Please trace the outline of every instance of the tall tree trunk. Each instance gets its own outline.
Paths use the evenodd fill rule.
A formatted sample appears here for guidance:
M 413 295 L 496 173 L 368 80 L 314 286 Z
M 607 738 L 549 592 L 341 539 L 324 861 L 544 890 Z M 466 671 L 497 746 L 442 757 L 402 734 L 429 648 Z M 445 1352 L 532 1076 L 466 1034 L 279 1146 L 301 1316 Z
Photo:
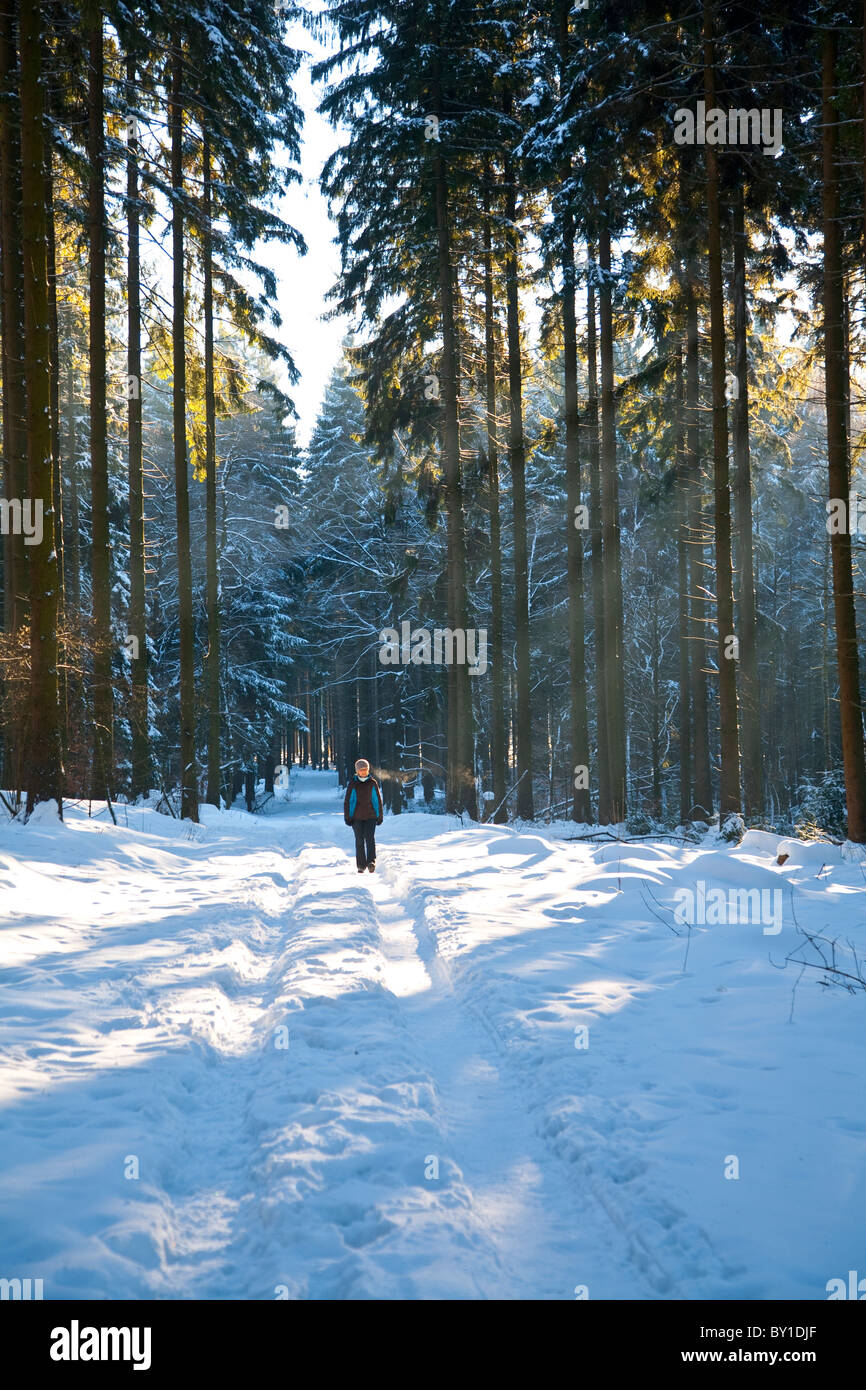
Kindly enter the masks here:
M 567 522 L 567 563 L 569 619 L 569 686 L 572 786 L 572 820 L 587 823 L 592 819 L 590 792 L 588 784 L 589 754 L 585 652 L 585 619 L 583 565 L 583 531 L 578 526 L 578 509 L 581 503 L 581 471 L 579 449 L 578 373 L 575 281 L 574 218 L 567 211 L 562 218 L 562 304 Z
M 724 306 L 723 290 L 718 159 L 715 145 L 706 144 L 708 263 L 713 429 L 715 566 L 720 727 L 720 818 L 741 810 L 736 671 L 730 640 L 734 636 L 733 581 L 731 550 L 731 509 L 729 479 Z M 704 0 L 704 78 L 706 109 L 715 108 L 715 63 L 710 0 Z
M 6 498 L 23 500 L 27 492 L 27 453 L 23 323 L 23 277 L 20 218 L 21 198 L 21 163 L 18 85 L 19 68 L 16 44 L 18 37 L 16 21 L 17 5 L 10 0 L 0 12 L 0 80 L 4 96 L 0 109 L 0 242 L 2 249 L 3 305 L 3 438 Z M 11 532 L 5 537 L 4 556 L 4 623 L 7 631 L 15 632 L 26 619 L 27 585 L 26 554 L 23 534 Z
M 843 271 L 839 205 L 839 178 L 837 162 L 838 122 L 836 76 L 836 32 L 828 27 L 823 36 L 822 87 L 823 241 L 823 313 L 829 498 L 843 501 L 848 518 L 850 498 L 850 471 L 845 403 L 846 391 L 843 316 Z M 831 533 L 831 549 L 841 731 L 849 839 L 859 843 L 866 841 L 866 780 L 850 527 Z
M 174 35 L 169 106 L 169 124 L 171 147 L 173 293 L 173 432 L 177 538 L 180 689 L 180 751 L 181 817 L 198 821 L 198 797 L 195 744 L 194 637 L 190 540 L 189 492 L 186 423 L 183 164 L 183 59 L 180 38 Z
M 317 769 L 322 767 L 323 740 L 322 735 L 322 706 L 321 693 L 317 690 L 313 695 L 313 706 L 315 735 L 314 742 L 314 765 Z
M 51 400 L 50 409 L 53 482 L 54 534 L 58 581 L 58 685 L 60 708 L 61 765 L 67 768 L 69 740 L 69 678 L 70 655 L 67 630 L 67 611 L 65 569 L 65 537 L 61 454 L 60 447 L 60 360 L 55 223 L 52 152 L 46 140 L 45 158 L 46 256 L 49 323 Z
M 17 4 L 11 0 L 0 9 L 0 81 L 3 99 L 0 103 L 0 273 L 2 277 L 2 330 L 4 495 L 7 501 L 23 503 L 28 492 L 27 465 L 26 397 L 24 368 L 23 273 L 21 241 L 21 164 Z M 4 599 L 3 620 L 5 631 L 13 636 L 27 621 L 28 575 L 23 532 L 8 525 L 3 541 Z M 23 773 L 23 732 L 21 722 L 26 704 L 26 672 L 21 668 L 18 688 L 5 690 L 10 713 L 4 729 L 3 785 L 12 789 L 17 804 Z
M 705 589 L 704 530 L 702 499 L 703 493 L 700 450 L 700 355 L 698 314 L 694 265 L 690 262 L 686 270 L 685 292 L 686 298 L 686 442 L 687 458 L 686 471 L 690 496 L 689 517 L 689 586 L 695 627 L 694 648 L 691 654 L 692 692 L 694 802 L 690 818 L 709 821 L 713 813 L 713 800 L 709 740 L 708 704 L 706 670 L 707 652 L 706 628 L 708 621 L 702 614 L 706 601 L 701 591 Z
M 368 653 L 369 670 L 368 681 L 370 704 L 370 718 L 367 755 L 376 769 L 382 767 L 382 732 L 380 714 L 380 680 L 382 668 L 378 661 L 375 647 L 371 646 Z M 393 752 L 393 740 L 390 752 Z
M 583 571 L 583 530 L 579 527 L 577 513 L 581 500 L 580 435 L 578 395 L 578 365 L 575 291 L 575 224 L 572 212 L 567 208 L 562 215 L 561 259 L 565 441 L 565 460 L 567 511 L 567 560 L 569 627 L 569 691 L 571 746 L 572 819 L 577 822 L 590 822 L 592 818 L 590 789 L 588 784 L 589 754 L 585 637 L 585 609 Z M 558 0 L 560 90 L 565 90 L 569 55 L 569 22 L 570 0 Z M 572 162 L 569 156 L 562 171 L 566 180 L 571 178 Z M 554 799 L 551 768 L 551 804 Z
M 220 717 L 220 611 L 216 521 L 216 428 L 214 370 L 211 158 L 208 132 L 203 130 L 203 147 L 204 236 L 203 241 L 204 275 L 204 343 L 206 467 L 206 594 L 208 637 L 207 668 L 207 698 L 208 732 L 207 738 L 208 802 L 219 807 L 221 722 Z
M 456 346 L 457 336 L 454 300 L 454 275 L 446 168 L 439 144 L 435 141 L 434 167 L 437 237 L 439 302 L 442 325 L 441 392 L 443 409 L 442 446 L 447 524 L 447 551 L 449 610 L 449 627 L 465 632 L 468 626 L 468 609 L 466 579 L 466 559 L 460 453 Z M 449 809 L 467 813 L 476 820 L 478 815 L 472 756 L 474 727 L 469 667 L 464 663 L 450 666 L 448 685 L 449 696 L 448 797 Z
M 512 481 L 515 602 L 515 638 L 517 685 L 517 816 L 525 820 L 534 819 L 530 646 L 530 618 L 526 508 L 526 456 L 522 402 L 522 369 L 519 312 L 517 206 L 516 172 L 512 159 L 506 158 L 504 166 L 506 238 L 505 268 L 509 391 L 509 461 Z
M 397 672 L 392 678 L 393 683 L 391 713 L 393 733 L 393 776 L 391 806 L 391 814 L 401 814 L 403 809 L 402 771 L 403 767 L 403 713 L 401 683 L 405 677 L 402 672 Z
M 355 757 L 365 757 L 376 769 L 379 765 L 378 748 L 378 720 L 376 712 L 376 685 L 379 667 L 377 663 L 375 649 L 361 651 L 359 662 L 359 752 Z M 306 737 L 305 765 L 309 758 L 309 731 Z M 307 704 L 307 724 L 309 729 L 309 713 Z
M 63 492 L 66 514 L 64 555 L 65 583 L 66 633 L 72 659 L 67 674 L 68 696 L 68 740 L 70 752 L 66 773 L 71 794 L 87 795 L 90 785 L 92 755 L 86 726 L 83 664 L 81 660 L 82 638 L 80 509 L 79 504 L 77 412 L 75 354 L 72 348 L 72 332 L 73 312 L 70 307 L 65 331 L 71 345 L 66 354 L 65 434 L 66 485 Z
M 38 544 L 29 546 L 31 675 L 26 777 L 28 818 L 38 803 L 55 798 L 62 817 L 62 783 L 57 670 L 58 575 L 54 538 L 51 408 L 50 337 L 47 252 L 47 213 L 45 203 L 45 141 L 43 91 L 43 14 L 41 4 L 24 4 L 20 18 L 21 218 L 26 380 L 27 461 L 29 497 L 43 502 L 43 532 Z
M 743 190 L 740 184 L 734 195 L 733 220 L 733 266 L 732 295 L 734 311 L 734 354 L 737 389 L 733 405 L 733 449 L 736 472 L 734 498 L 739 579 L 737 598 L 739 607 L 741 718 L 744 811 L 747 817 L 758 817 L 763 811 L 763 787 L 757 640 L 757 617 L 755 589 L 749 420 L 749 394 L 747 337 L 748 317 L 745 264 L 746 239 Z
M 69 479 L 70 508 L 66 552 L 66 587 L 70 622 L 76 624 L 76 629 L 81 606 L 81 569 L 77 476 L 77 451 L 76 380 L 74 354 L 71 350 L 67 355 L 66 388 L 67 433 L 66 444 L 66 455 Z
M 591 249 L 588 245 L 589 273 L 587 288 L 587 359 L 588 381 L 587 425 L 590 472 L 590 520 L 591 576 L 595 659 L 594 688 L 596 710 L 598 805 L 598 818 L 601 823 L 610 823 L 611 817 L 606 685 L 605 616 L 605 573 L 603 551 L 597 348 L 595 266 Z
M 661 734 L 662 712 L 660 659 L 662 644 L 659 619 L 658 589 L 653 586 L 650 602 L 652 619 L 650 656 L 651 664 L 651 706 L 650 729 L 652 790 L 651 797 L 651 815 L 659 820 L 663 815 L 661 762 Z
M 127 375 L 128 470 L 130 565 L 129 631 L 138 641 L 131 654 L 131 792 L 133 798 L 149 792 L 152 771 L 149 740 L 148 679 L 143 471 L 142 391 L 140 276 L 140 216 L 138 174 L 138 143 L 135 122 L 129 125 L 127 140 Z M 135 61 L 129 57 L 127 64 L 128 101 L 133 104 L 136 80 Z
M 830 639 L 830 612 L 831 604 L 829 588 L 829 576 L 832 562 L 830 538 L 828 533 L 824 543 L 822 586 L 822 695 L 823 762 L 816 767 L 816 772 L 831 769 L 833 757 L 833 724 L 831 710 L 830 680 L 831 676 Z
M 506 772 L 507 742 L 504 697 L 503 584 L 497 416 L 496 350 L 493 281 L 493 261 L 490 196 L 491 172 L 489 157 L 485 165 L 484 206 L 484 297 L 486 426 L 490 520 L 491 590 L 492 745 L 491 749 L 494 821 L 500 823 L 507 821 L 506 795 L 507 791 Z
M 93 797 L 114 796 L 111 598 L 111 566 L 106 388 L 106 236 L 105 207 L 104 62 L 101 11 L 89 33 L 88 100 L 88 224 L 90 247 L 89 280 L 89 346 L 92 545 L 91 556 L 94 757 L 91 784 Z
M 608 726 L 609 785 L 610 797 L 608 816 L 610 822 L 619 823 L 626 817 L 626 744 L 623 635 L 623 607 L 616 443 L 610 229 L 607 217 L 603 214 L 599 236 L 599 264 L 600 278 L 599 299 L 601 379 L 601 413 L 602 429 L 601 448 L 603 560 L 604 564 L 606 691 L 605 714 Z
M 347 771 L 349 751 L 351 738 L 349 726 L 349 705 L 345 669 L 341 653 L 338 651 L 335 658 L 334 683 L 335 718 L 334 741 L 334 751 L 338 772 L 339 786 L 345 786 L 347 782 Z
M 676 432 L 675 455 L 675 482 L 677 529 L 678 625 L 679 682 L 678 687 L 678 710 L 680 757 L 680 820 L 683 825 L 691 819 L 692 804 L 691 714 L 690 685 L 688 551 L 688 518 L 689 496 L 688 480 L 686 476 L 685 411 L 682 346 L 677 344 L 675 364 Z

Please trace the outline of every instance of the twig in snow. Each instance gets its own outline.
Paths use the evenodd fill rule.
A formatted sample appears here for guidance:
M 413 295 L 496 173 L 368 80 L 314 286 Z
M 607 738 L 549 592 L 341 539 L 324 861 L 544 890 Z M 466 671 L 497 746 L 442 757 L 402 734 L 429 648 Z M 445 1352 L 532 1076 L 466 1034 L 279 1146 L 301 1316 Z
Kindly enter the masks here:
M 854 972 L 842 969 L 837 960 L 838 938 L 829 938 L 799 927 L 797 929 L 804 940 L 789 952 L 784 963 L 775 968 L 784 969 L 789 962 L 800 964 L 804 969 L 814 969 L 832 978 L 821 980 L 822 984 L 827 987 L 837 984 L 851 993 L 866 992 L 866 979 L 856 950 L 851 941 L 846 941 L 845 945 L 850 952 L 854 962 Z M 797 953 L 811 947 L 818 960 L 805 960 Z
M 510 789 L 508 790 L 503 798 L 488 818 L 486 824 L 493 821 L 498 811 L 522 780 L 529 769 L 525 769 L 518 778 Z M 462 823 L 462 811 L 461 813 L 461 825 Z
M 677 936 L 683 935 L 669 922 L 668 922 L 646 902 L 644 895 L 644 888 L 656 905 L 663 911 L 671 912 L 673 909 L 667 907 L 663 904 L 659 903 L 646 884 L 643 888 L 639 890 L 645 905 L 653 916 L 665 925 Z
M 686 970 L 691 941 L 692 929 L 692 924 L 688 922 L 687 944 L 682 969 L 682 973 L 685 974 Z
M 792 989 L 791 1001 L 791 1005 L 788 1022 L 793 1023 L 793 1016 L 796 990 L 804 973 L 806 968 L 804 963 Z

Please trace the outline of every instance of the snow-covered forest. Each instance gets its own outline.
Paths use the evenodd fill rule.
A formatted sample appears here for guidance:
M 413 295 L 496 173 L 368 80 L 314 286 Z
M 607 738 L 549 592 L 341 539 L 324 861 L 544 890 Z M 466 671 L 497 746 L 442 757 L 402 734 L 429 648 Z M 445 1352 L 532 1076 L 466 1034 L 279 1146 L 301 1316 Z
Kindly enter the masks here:
M 557 814 L 644 830 L 743 814 L 747 824 L 866 838 L 866 796 L 859 686 L 863 202 L 860 30 L 837 16 L 722 9 L 493 4 L 332 4 L 316 23 L 328 54 L 315 68 L 323 109 L 335 123 L 334 151 L 322 174 L 344 263 L 330 306 L 344 313 L 348 333 L 308 447 L 296 445 L 289 394 L 298 369 L 282 343 L 274 277 L 260 249 L 278 238 L 298 249 L 286 273 L 303 277 L 302 241 L 273 208 L 296 174 L 303 119 L 291 87 L 301 56 L 284 42 L 286 16 L 271 4 L 131 7 L 7 6 L 2 37 L 5 532 L 2 744 L 9 810 L 64 796 L 131 799 L 154 790 L 192 819 L 293 759 L 346 773 L 362 745 L 384 776 L 392 809 L 424 772 L 444 791 L 446 807 L 500 820 Z M 676 143 L 696 103 L 741 115 L 752 143 Z M 425 654 L 423 637 L 437 630 L 471 634 L 487 670 Z M 782 119 L 780 148 L 761 142 Z
M 575 1298 L 815 1298 L 862 1259 L 862 1113 L 866 761 L 861 691 L 866 617 L 866 14 L 862 5 L 584 0 L 320 0 L 0 0 L 0 309 L 3 464 L 0 683 L 0 949 L 9 968 L 0 1006 L 9 1141 L 0 1196 L 0 1276 L 43 1270 L 52 1297 Z M 305 326 L 285 316 L 310 248 L 285 211 L 303 172 L 302 72 L 332 136 L 316 185 L 330 216 L 339 272 L 320 306 L 343 334 L 308 438 L 298 429 Z M 357 881 L 341 807 L 358 759 L 368 759 L 384 805 L 380 875 Z M 75 1112 L 82 1145 L 66 1174 L 56 1138 Z M 209 1158 L 184 1169 L 184 1142 Z

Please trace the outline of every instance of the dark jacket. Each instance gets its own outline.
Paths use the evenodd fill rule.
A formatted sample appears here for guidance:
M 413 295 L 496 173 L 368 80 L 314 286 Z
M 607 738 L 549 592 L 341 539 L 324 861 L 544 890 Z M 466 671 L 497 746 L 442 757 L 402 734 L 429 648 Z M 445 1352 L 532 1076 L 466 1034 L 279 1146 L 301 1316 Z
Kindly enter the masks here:
M 344 818 L 347 825 L 351 824 L 353 820 L 375 820 L 377 825 L 381 825 L 383 820 L 383 803 L 381 789 L 377 781 L 371 775 L 363 782 L 354 774 L 347 786 L 344 802 Z

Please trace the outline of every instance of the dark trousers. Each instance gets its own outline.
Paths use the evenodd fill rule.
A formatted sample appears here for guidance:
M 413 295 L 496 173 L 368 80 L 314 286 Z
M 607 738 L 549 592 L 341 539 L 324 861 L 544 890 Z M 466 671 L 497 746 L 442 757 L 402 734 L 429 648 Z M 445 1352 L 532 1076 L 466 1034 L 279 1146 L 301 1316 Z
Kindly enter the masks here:
M 375 834 L 376 822 L 372 819 L 365 820 L 354 820 L 352 823 L 355 839 L 357 867 L 362 870 L 367 868 L 369 864 L 375 863 L 376 857 Z

